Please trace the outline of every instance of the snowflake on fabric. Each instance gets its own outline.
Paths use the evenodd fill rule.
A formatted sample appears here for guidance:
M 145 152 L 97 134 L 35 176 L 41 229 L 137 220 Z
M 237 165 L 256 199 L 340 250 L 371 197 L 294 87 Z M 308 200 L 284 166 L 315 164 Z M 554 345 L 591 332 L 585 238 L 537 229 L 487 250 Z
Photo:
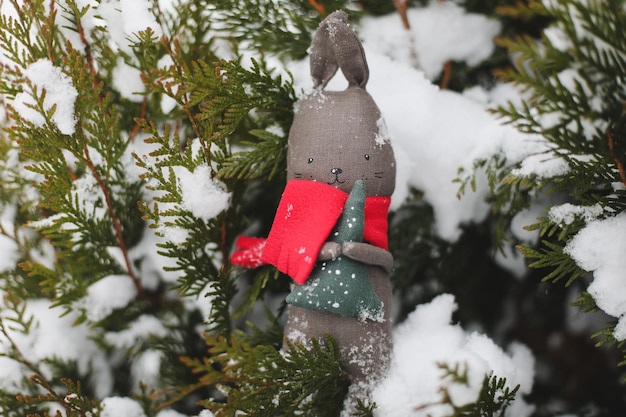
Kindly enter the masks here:
M 377 320 L 383 316 L 383 305 L 370 284 L 367 266 L 360 262 L 339 254 L 336 258 L 316 264 L 308 280 L 302 285 L 297 285 L 287 298 L 289 304 L 306 309 L 330 312 L 342 315 Z M 331 235 L 329 240 L 342 244 L 346 242 L 362 242 L 364 230 L 365 184 L 362 180 L 357 180 L 345 204 L 344 209 Z

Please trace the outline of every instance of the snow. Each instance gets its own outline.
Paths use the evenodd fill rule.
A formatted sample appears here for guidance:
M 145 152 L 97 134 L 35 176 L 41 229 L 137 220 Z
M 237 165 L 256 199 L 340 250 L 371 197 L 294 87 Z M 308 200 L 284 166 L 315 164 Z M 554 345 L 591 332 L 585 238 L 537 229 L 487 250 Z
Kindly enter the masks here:
M 214 218 L 229 207 L 230 203 L 231 193 L 227 192 L 226 187 L 222 182 L 212 177 L 211 170 L 207 164 L 196 166 L 193 172 L 185 169 L 177 170 L 176 174 L 180 184 L 182 196 L 182 207 L 189 211 L 195 216 L 206 221 Z
M 43 115 L 36 109 L 38 100 L 43 97 L 43 107 L 47 113 L 55 107 L 51 120 L 63 134 L 72 135 L 75 130 L 75 124 L 74 105 L 79 92 L 74 88 L 71 78 L 64 74 L 59 67 L 54 66 L 52 62 L 46 59 L 41 59 L 28 66 L 24 72 L 24 76 L 30 81 L 32 89 L 18 93 L 12 103 L 17 112 L 25 119 L 38 127 L 42 127 L 46 121 Z
M 582 218 L 587 222 L 593 221 L 599 217 L 604 213 L 604 209 L 599 203 L 592 206 L 579 206 L 568 203 L 564 203 L 564 204 L 552 206 L 549 211 L 548 215 L 552 222 L 561 225 L 571 225 L 578 217 Z
M 521 161 L 546 143 L 536 136 L 524 135 L 486 111 L 488 104 L 500 104 L 512 98 L 519 100 L 519 93 L 509 86 L 494 90 L 493 97 L 477 88 L 468 96 L 440 89 L 430 81 L 449 59 L 465 60 L 469 65 L 476 64 L 477 51 L 492 53 L 492 38 L 499 30 L 499 24 L 484 17 L 465 13 L 452 2 L 439 3 L 433 2 L 428 8 L 409 10 L 409 18 L 414 25 L 415 36 L 428 41 L 416 42 L 413 46 L 397 41 L 403 38 L 403 29 L 396 15 L 364 19 L 356 30 L 362 39 L 370 71 L 367 88 L 381 110 L 396 157 L 397 167 L 396 190 L 392 197 L 392 209 L 396 208 L 406 199 L 410 186 L 422 190 L 426 201 L 434 207 L 436 230 L 439 236 L 450 241 L 457 241 L 463 224 L 483 220 L 491 208 L 485 201 L 489 190 L 479 172 L 477 180 L 479 185 L 476 191 L 458 198 L 459 184 L 453 181 L 459 177 L 459 168 L 472 173 L 474 161 L 500 152 L 513 162 Z M 312 91 L 307 60 L 290 65 L 289 70 L 294 76 L 296 90 Z M 339 73 L 329 83 L 327 90 L 342 90 L 347 83 Z M 439 30 L 443 21 L 451 17 L 455 23 L 453 33 L 449 35 Z M 420 58 L 420 69 L 408 64 L 411 46 Z M 535 168 L 538 162 L 527 162 L 527 171 Z M 429 70 L 424 65 L 425 56 L 432 66 Z M 453 56 L 449 52 L 455 50 L 466 51 Z M 475 96 L 480 96 L 485 102 L 476 101 Z
M 131 43 L 137 39 L 136 34 L 149 28 L 159 37 L 163 35 L 161 28 L 151 11 L 151 6 L 149 0 L 103 0 L 98 7 L 98 12 L 104 20 L 103 24 L 106 28 L 114 44 L 128 54 L 132 54 Z
M 102 409 L 99 416 L 103 417 L 117 417 L 121 416 L 128 417 L 147 417 L 141 406 L 137 401 L 126 397 L 107 397 L 101 401 Z
M 20 255 L 18 251 L 18 246 L 15 240 L 3 234 L 0 234 L 0 253 L 2 253 L 2 257 L 0 259 L 0 272 L 7 271 L 13 269 L 20 258 Z M 6 231 L 8 233 L 13 232 L 14 225 L 9 221 L 4 220 L 0 222 L 0 230 Z
M 115 310 L 126 306 L 137 296 L 137 290 L 130 276 L 126 275 L 113 275 L 102 278 L 88 287 L 87 296 L 78 303 L 78 306 L 85 309 L 88 319 L 92 322 L 97 322 L 106 318 Z
M 156 414 L 156 417 L 187 417 L 187 415 L 182 414 L 174 410 L 170 409 L 166 409 L 161 411 Z M 212 415 L 209 417 L 213 417 Z M 206 416 L 204 417 L 208 417 L 210 416 Z
M 113 72 L 113 85 L 120 93 L 123 97 L 133 102 L 142 102 L 144 98 L 144 94 L 146 89 L 141 78 L 141 73 L 138 69 L 127 64 L 120 58 Z
M 394 330 L 394 347 L 391 368 L 387 376 L 374 391 L 373 400 L 377 405 L 374 415 L 389 417 L 434 417 L 451 415 L 450 406 L 440 404 L 442 396 L 441 387 L 447 388 L 454 404 L 459 406 L 476 400 L 485 376 L 495 375 L 507 379 L 507 387 L 513 388 L 520 383 L 520 394 L 528 394 L 532 388 L 534 376 L 534 359 L 528 348 L 518 344 L 512 344 L 507 354 L 485 335 L 466 332 L 459 326 L 452 323 L 452 314 L 457 308 L 453 295 L 443 294 L 427 304 L 421 305 L 401 324 Z M 444 363 L 452 368 L 457 367 L 468 372 L 468 385 L 456 384 L 444 378 L 439 363 Z M 510 416 L 529 416 L 533 409 L 519 395 L 508 411 Z M 398 397 L 406 400 L 398 402 Z
M 139 340 L 148 340 L 151 336 L 158 337 L 164 337 L 168 335 L 169 331 L 157 317 L 151 315 L 143 314 L 133 321 L 127 329 L 115 332 L 107 332 L 104 336 L 104 341 L 111 345 L 121 349 L 128 349 L 134 346 Z
M 544 34 L 545 36 L 551 44 L 553 46 L 558 50 L 564 52 L 571 48 L 571 42 L 565 33 L 559 28 L 553 26 L 545 29 Z
M 452 2 L 432 2 L 426 7 L 409 9 L 407 14 L 411 25 L 410 33 L 404 29 L 397 14 L 374 18 L 369 17 L 362 20 L 358 29 L 359 35 L 364 38 L 370 47 L 370 51 L 383 54 L 397 61 L 417 64 L 429 79 L 435 78 L 441 71 L 446 61 L 451 60 L 465 62 L 472 67 L 490 56 L 494 49 L 492 40 L 500 31 L 500 24 L 497 20 L 489 19 L 482 15 L 466 13 L 462 7 Z M 369 57 L 368 51 L 368 61 L 373 61 Z
M 89 378 L 96 388 L 96 393 L 102 396 L 107 395 L 111 388 L 113 380 L 110 370 L 105 366 L 106 360 L 104 354 L 89 336 L 89 328 L 83 324 L 77 325 L 73 324 L 77 318 L 76 313 L 70 313 L 60 318 L 61 310 L 51 310 L 50 300 L 40 299 L 26 301 L 24 316 L 33 322 L 29 333 L 24 333 L 8 326 L 9 334 L 23 355 L 33 363 L 38 363 L 44 377 L 49 377 L 51 370 L 45 361 L 50 358 L 54 358 L 64 361 L 75 362 L 80 373 L 86 376 L 89 371 L 94 371 Z M 6 358 L 0 358 L 0 375 L 0 387 L 20 386 L 23 377 L 29 371 L 20 371 L 20 366 Z M 0 353 L 9 352 L 9 345 L 5 337 L 0 337 Z M 9 309 L 1 308 L 0 315 L 4 322 L 12 317 Z
M 521 177 L 528 177 L 535 176 L 539 178 L 544 179 L 566 174 L 569 170 L 569 166 L 566 160 L 548 153 L 537 154 L 531 155 L 522 161 L 520 168 L 512 170 L 512 174 Z
M 134 390 L 138 392 L 141 388 L 141 385 L 153 387 L 159 386 L 160 368 L 163 357 L 163 352 L 153 349 L 148 349 L 140 353 L 139 357 L 132 363 L 131 372 Z
M 620 319 L 614 335 L 620 341 L 626 339 L 626 327 L 625 323 L 626 309 L 626 282 L 623 278 L 623 274 L 626 269 L 626 259 L 623 255 L 626 251 L 626 242 L 623 238 L 626 233 L 626 213 L 621 213 L 614 217 L 589 222 L 565 247 L 564 252 L 570 255 L 582 269 L 593 273 L 593 280 L 587 289 L 601 309 L 609 315 Z

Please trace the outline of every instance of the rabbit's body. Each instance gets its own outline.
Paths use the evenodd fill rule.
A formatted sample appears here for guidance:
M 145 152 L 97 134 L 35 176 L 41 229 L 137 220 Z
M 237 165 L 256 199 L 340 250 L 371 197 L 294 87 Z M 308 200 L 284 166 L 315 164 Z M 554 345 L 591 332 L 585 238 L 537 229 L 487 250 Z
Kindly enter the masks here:
M 357 279 L 367 279 L 378 297 L 383 303 L 383 315 L 381 320 L 373 320 L 339 315 L 331 312 L 310 310 L 292 306 L 288 307 L 288 320 L 285 327 L 285 336 L 287 340 L 307 346 L 312 338 L 323 340 L 326 335 L 331 335 L 339 346 L 343 368 L 350 377 L 351 383 L 348 397 L 344 408 L 346 412 L 353 412 L 358 398 L 367 402 L 372 386 L 382 378 L 389 364 L 392 346 L 390 307 L 392 300 L 392 291 L 388 271 L 377 265 L 367 265 L 368 275 Z M 354 246 L 352 251 L 341 251 L 345 256 L 359 258 L 366 264 L 371 257 L 372 245 L 361 247 Z
M 311 54 L 311 70 L 317 90 L 299 102 L 289 136 L 287 164 L 287 178 L 322 182 L 349 194 L 356 180 L 364 180 L 367 197 L 390 197 L 395 187 L 395 162 L 393 153 L 379 109 L 364 87 L 369 75 L 361 44 L 345 22 L 345 14 L 336 11 L 321 25 L 314 39 Z M 346 412 L 354 411 L 356 398 L 367 400 L 371 386 L 382 377 L 388 365 L 392 349 L 391 316 L 392 291 L 389 275 L 393 266 L 393 258 L 386 249 L 386 221 L 384 227 L 385 242 L 379 247 L 370 243 L 351 242 L 339 243 L 330 241 L 324 244 L 317 260 L 320 264 L 342 255 L 367 265 L 365 276 L 356 277 L 365 285 L 371 285 L 383 306 L 383 315 L 375 319 L 340 315 L 331 312 L 306 309 L 289 305 L 285 336 L 290 341 L 306 344 L 312 338 L 322 339 L 328 334 L 332 335 L 340 348 L 343 366 L 351 379 L 350 394 L 346 404 Z M 345 91 L 326 91 L 322 89 L 339 66 L 351 85 Z
M 333 273 L 341 274 L 341 259 L 349 258 L 342 264 L 359 264 L 353 270 L 348 293 L 355 308 L 337 314 L 331 309 L 318 308 L 292 294 L 286 299 L 289 304 L 285 334 L 286 340 L 307 345 L 312 338 L 323 340 L 326 335 L 332 335 L 340 348 L 342 363 L 352 382 L 344 410 L 347 415 L 354 412 L 357 398 L 367 401 L 372 384 L 382 377 L 388 365 L 392 349 L 391 318 L 392 289 L 389 278 L 394 259 L 387 249 L 387 211 L 395 183 L 395 159 L 379 109 L 365 89 L 369 74 L 362 45 L 346 23 L 347 14 L 335 11 L 323 21 L 313 39 L 311 50 L 311 69 L 315 90 L 298 103 L 288 141 L 287 170 L 288 182 L 279 205 L 272 229 L 267 239 L 244 238 L 237 242 L 241 249 L 232 256 L 233 263 L 252 267 L 267 263 L 272 264 L 295 280 L 294 289 L 306 297 L 305 290 L 312 290 L 311 281 L 324 279 L 328 286 L 322 286 L 332 292 L 332 275 L 321 278 L 319 272 L 333 264 Z M 337 222 L 345 218 L 351 207 L 346 207 L 357 181 L 362 204 L 363 230 L 355 239 L 339 240 L 332 232 L 340 227 Z M 324 87 L 340 68 L 350 85 L 343 91 L 325 91 Z M 368 295 L 361 310 L 360 295 L 352 293 L 352 289 Z M 335 298 L 328 303 L 341 305 L 343 300 Z M 368 315 L 375 308 L 377 313 Z

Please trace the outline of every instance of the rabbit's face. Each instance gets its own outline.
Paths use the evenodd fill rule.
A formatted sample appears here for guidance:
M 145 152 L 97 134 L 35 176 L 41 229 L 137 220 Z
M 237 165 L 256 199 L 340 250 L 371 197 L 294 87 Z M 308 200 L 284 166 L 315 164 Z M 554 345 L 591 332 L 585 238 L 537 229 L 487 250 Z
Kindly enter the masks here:
M 395 188 L 395 162 L 392 148 L 386 136 L 386 130 L 378 109 L 369 95 L 363 89 L 351 89 L 341 92 L 318 92 L 302 100 L 299 104 L 290 133 L 288 149 L 288 179 L 299 179 L 323 182 L 349 193 L 357 179 L 365 180 L 367 195 L 390 196 Z

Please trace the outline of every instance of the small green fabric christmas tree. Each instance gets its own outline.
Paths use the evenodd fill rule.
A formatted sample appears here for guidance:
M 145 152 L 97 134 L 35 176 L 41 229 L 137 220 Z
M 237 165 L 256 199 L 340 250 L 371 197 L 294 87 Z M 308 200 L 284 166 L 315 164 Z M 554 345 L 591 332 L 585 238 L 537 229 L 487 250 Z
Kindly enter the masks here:
M 373 290 L 368 277 L 367 266 L 360 262 L 340 255 L 333 259 L 316 264 L 308 280 L 302 285 L 298 285 L 286 299 L 288 303 L 301 308 L 331 312 L 342 315 L 366 318 L 379 319 L 383 311 L 381 302 Z M 348 242 L 362 242 L 364 229 L 365 183 L 361 180 L 357 180 L 346 201 L 344 209 L 330 238 L 331 241 L 341 244 Z

